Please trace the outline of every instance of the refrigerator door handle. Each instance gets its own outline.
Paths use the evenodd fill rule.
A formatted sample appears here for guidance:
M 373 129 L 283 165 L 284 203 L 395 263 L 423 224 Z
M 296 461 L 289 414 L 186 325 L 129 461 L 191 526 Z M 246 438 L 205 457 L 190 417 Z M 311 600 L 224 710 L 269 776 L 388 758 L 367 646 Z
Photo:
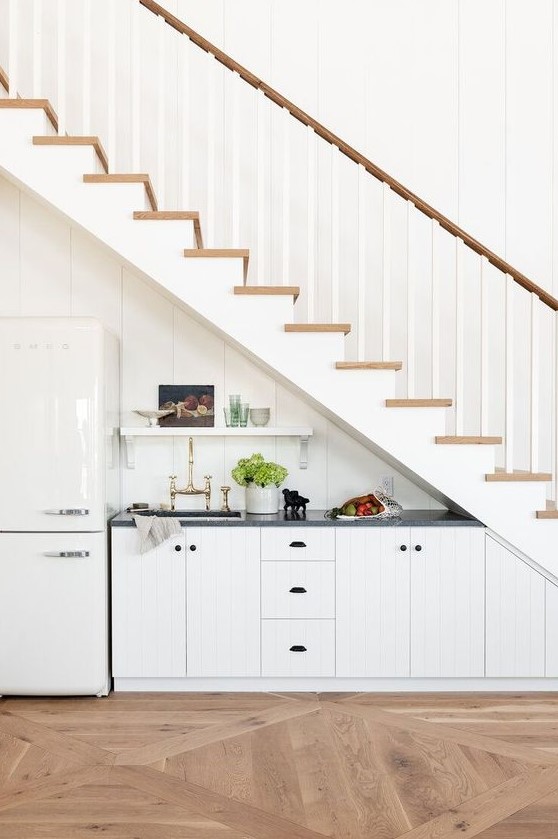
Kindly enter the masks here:
M 76 550 L 74 551 L 69 551 L 47 552 L 44 553 L 44 556 L 50 557 L 65 558 L 85 558 L 90 556 L 90 552 L 83 550 Z
M 86 508 L 66 508 L 62 509 L 53 509 L 47 510 L 44 512 L 48 515 L 73 516 L 82 516 L 89 515 L 90 510 Z

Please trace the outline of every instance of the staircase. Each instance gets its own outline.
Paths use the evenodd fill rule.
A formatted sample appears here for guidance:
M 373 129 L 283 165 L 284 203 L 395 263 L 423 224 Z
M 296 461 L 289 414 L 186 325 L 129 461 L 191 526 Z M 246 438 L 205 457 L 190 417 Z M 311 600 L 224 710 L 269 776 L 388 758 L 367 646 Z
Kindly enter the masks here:
M 289 121 L 294 117 L 308 128 L 309 146 L 323 141 L 335 144 L 334 160 L 342 151 L 358 168 L 358 201 L 363 202 L 365 178 L 380 179 L 383 229 L 382 292 L 379 320 L 382 325 L 377 360 L 367 360 L 365 353 L 374 343 L 367 332 L 366 230 L 359 230 L 358 276 L 352 302 L 357 322 L 343 318 L 338 289 L 339 252 L 332 254 L 331 317 L 315 319 L 323 310 L 317 299 L 318 281 L 314 249 L 308 244 L 305 278 L 296 286 L 285 269 L 280 284 L 271 284 L 264 274 L 266 238 L 260 229 L 255 232 L 255 249 L 240 246 L 238 160 L 233 141 L 230 247 L 207 247 L 215 244 L 216 216 L 215 192 L 207 197 L 205 211 L 159 208 L 159 186 L 163 190 L 165 154 L 157 177 L 113 170 L 111 162 L 117 155 L 114 122 L 109 119 L 108 155 L 98 137 L 87 133 L 71 135 L 48 99 L 17 97 L 9 77 L 0 70 L 0 82 L 7 95 L 0 98 L 0 171 L 96 238 L 128 265 L 280 380 L 288 383 L 330 419 L 449 504 L 482 520 L 498 537 L 555 580 L 558 576 L 558 557 L 553 550 L 557 515 L 555 502 L 556 410 L 553 386 L 541 388 L 541 353 L 552 353 L 551 376 L 556 378 L 556 313 L 558 302 L 361 156 L 231 60 L 149 0 L 142 0 L 143 14 L 153 17 L 161 33 L 165 27 L 188 37 L 188 49 L 204 49 L 245 82 L 282 107 Z M 405 201 L 407 257 L 404 361 L 390 358 L 394 286 L 391 271 L 392 244 L 389 235 L 397 201 Z M 423 376 L 417 341 L 417 306 L 424 293 L 412 259 L 418 240 L 415 213 L 427 217 L 433 271 L 428 281 L 432 339 L 428 376 Z M 478 312 L 480 375 L 472 395 L 466 385 L 467 360 L 464 306 L 465 263 L 472 253 L 478 258 L 481 288 Z M 495 283 L 501 296 L 499 315 L 505 326 L 501 351 L 505 370 L 499 385 L 503 403 L 491 413 L 493 398 L 489 385 L 496 382 L 488 340 L 488 323 Z M 525 308 L 528 316 L 529 366 L 529 406 L 526 435 L 516 434 L 523 420 L 523 398 L 517 399 L 517 323 Z M 447 328 L 441 317 L 443 287 L 437 253 L 447 247 L 451 236 L 455 262 L 454 323 Z M 449 393 L 439 393 L 450 331 L 453 374 Z M 318 211 L 308 188 L 308 242 L 315 241 Z M 286 206 L 281 235 L 283 267 L 293 239 Z M 468 396 L 478 403 L 479 428 L 469 428 Z M 266 201 L 261 177 L 254 186 L 258 206 Z M 308 160 L 309 185 L 316 176 L 311 150 Z M 138 141 L 132 141 L 131 162 L 139 160 Z M 132 83 L 131 100 L 138 106 L 139 91 Z M 140 15 L 140 4 L 134 0 L 130 7 L 134 16 Z M 209 121 L 209 148 L 216 148 Z M 427 377 L 430 393 L 418 390 Z M 282 175 L 290 162 L 285 151 Z M 208 170 L 209 187 L 216 176 Z M 264 165 L 258 151 L 258 171 Z M 332 220 L 340 209 L 332 206 Z

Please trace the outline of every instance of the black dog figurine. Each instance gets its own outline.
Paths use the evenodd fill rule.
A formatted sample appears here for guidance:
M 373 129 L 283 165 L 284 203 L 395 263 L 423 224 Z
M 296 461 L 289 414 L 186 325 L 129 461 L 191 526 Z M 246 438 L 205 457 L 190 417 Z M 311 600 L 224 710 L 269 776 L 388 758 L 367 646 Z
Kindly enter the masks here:
M 288 508 L 291 508 L 291 511 L 294 516 L 299 516 L 299 509 L 302 509 L 302 514 L 306 516 L 306 504 L 309 503 L 309 499 L 300 496 L 297 490 L 282 489 L 282 493 L 285 501 L 284 510 L 287 514 Z

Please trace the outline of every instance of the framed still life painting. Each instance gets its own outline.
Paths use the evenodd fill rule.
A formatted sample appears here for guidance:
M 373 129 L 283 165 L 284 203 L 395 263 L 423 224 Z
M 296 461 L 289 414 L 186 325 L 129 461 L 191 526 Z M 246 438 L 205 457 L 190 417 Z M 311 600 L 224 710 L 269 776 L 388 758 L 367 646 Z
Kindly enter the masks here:
M 165 427 L 214 427 L 214 385 L 159 385 L 159 409 L 172 411 L 168 415 L 160 419 L 160 426 Z

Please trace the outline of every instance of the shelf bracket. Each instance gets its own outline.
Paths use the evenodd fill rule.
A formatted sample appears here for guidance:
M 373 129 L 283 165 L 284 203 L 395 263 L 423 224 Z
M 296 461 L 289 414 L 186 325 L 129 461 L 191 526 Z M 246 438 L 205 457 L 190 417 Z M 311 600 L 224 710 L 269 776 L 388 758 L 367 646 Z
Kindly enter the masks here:
M 300 436 L 300 461 L 299 466 L 302 471 L 308 468 L 308 448 L 309 436 Z
M 126 465 L 128 469 L 135 469 L 135 441 L 133 435 L 125 435 L 124 438 L 126 458 Z

